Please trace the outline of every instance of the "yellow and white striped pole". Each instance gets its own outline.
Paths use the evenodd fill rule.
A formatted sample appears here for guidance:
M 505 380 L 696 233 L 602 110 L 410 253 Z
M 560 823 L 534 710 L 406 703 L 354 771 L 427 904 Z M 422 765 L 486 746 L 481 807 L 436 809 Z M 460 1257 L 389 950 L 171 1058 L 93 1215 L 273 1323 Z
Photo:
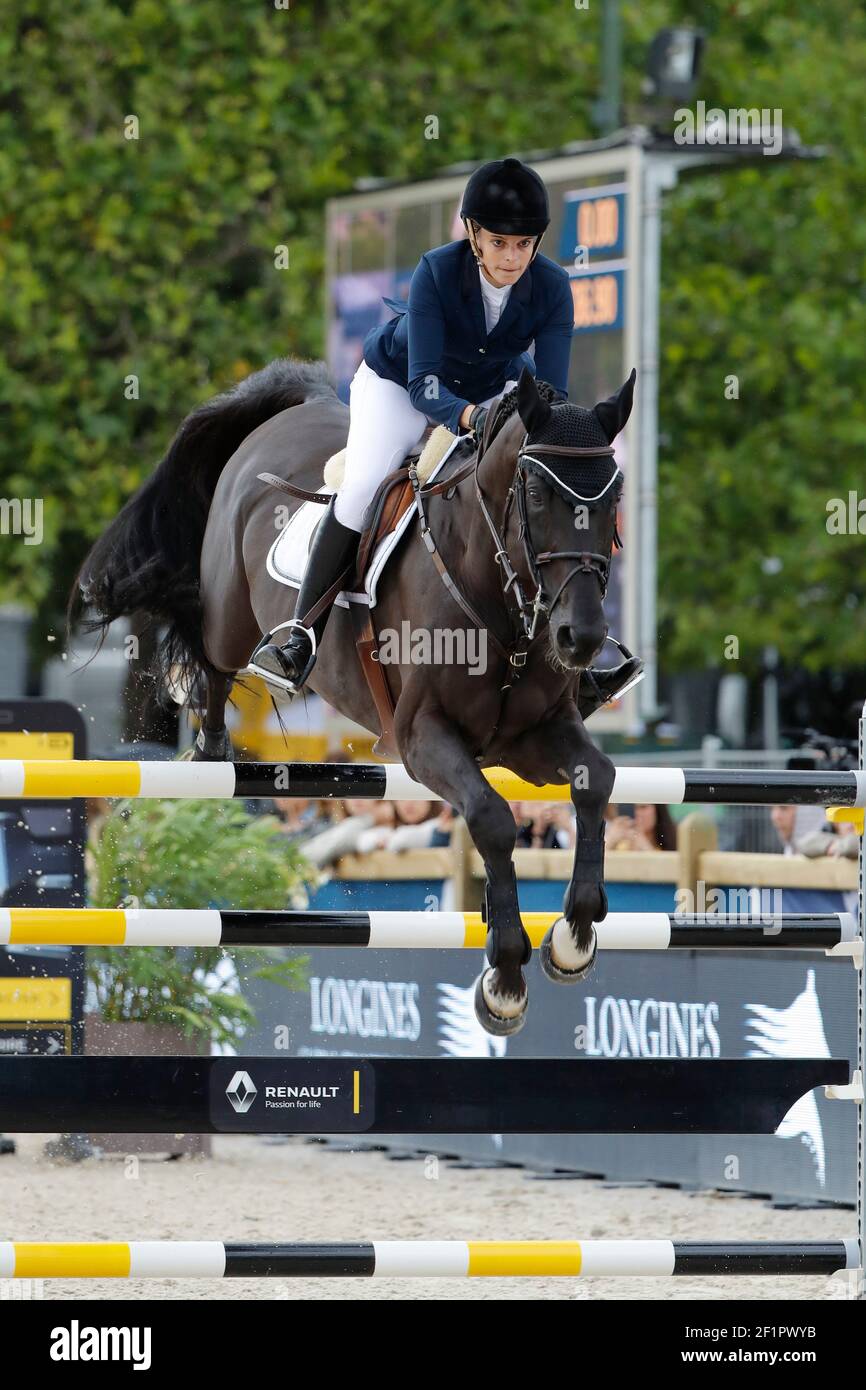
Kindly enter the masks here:
M 487 928 L 480 913 L 448 911 L 276 911 L 233 910 L 0 908 L 0 946 L 66 945 L 73 946 L 236 947 L 363 947 L 373 949 L 485 949 Z M 612 913 L 595 926 L 600 950 L 731 949 L 817 949 L 849 956 L 860 943 L 855 916 L 847 913 L 742 915 L 740 914 Z M 524 912 L 521 920 L 534 948 L 561 914 L 553 912 Z
M 860 1268 L 859 1242 L 854 1238 L 823 1242 L 686 1242 L 666 1240 L 512 1241 L 382 1241 L 325 1245 L 277 1244 L 231 1244 L 218 1241 L 77 1243 L 32 1243 L 0 1242 L 0 1279 L 60 1279 L 276 1277 L 474 1278 L 625 1277 L 665 1277 L 689 1275 L 830 1275 L 838 1271 Z
M 440 799 L 435 791 L 414 780 L 401 765 L 383 764 L 247 763 L 0 760 L 0 799 L 66 799 L 73 797 L 170 798 L 209 799 L 295 797 L 314 799 Z M 830 771 L 822 773 L 796 770 L 687 769 L 640 767 L 619 767 L 610 800 L 620 803 L 806 804 L 858 807 L 866 806 L 866 771 Z M 570 800 L 569 783 L 535 785 L 502 768 L 485 769 L 487 780 L 505 799 L 549 802 Z

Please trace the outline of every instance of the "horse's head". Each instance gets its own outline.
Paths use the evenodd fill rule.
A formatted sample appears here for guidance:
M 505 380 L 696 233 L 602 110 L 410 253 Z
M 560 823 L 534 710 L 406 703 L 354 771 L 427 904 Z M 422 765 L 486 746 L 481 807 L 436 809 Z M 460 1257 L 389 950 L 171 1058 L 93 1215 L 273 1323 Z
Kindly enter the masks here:
M 517 445 L 517 463 L 514 481 L 515 497 L 526 567 L 538 590 L 549 621 L 551 654 L 560 667 L 575 671 L 588 667 L 603 645 L 608 631 L 602 606 L 616 531 L 616 516 L 623 478 L 613 458 L 612 442 L 626 424 L 632 408 L 635 371 L 615 395 L 590 410 L 568 403 L 554 403 L 543 398 L 532 375 L 524 368 L 516 392 L 517 413 L 525 434 L 508 439 Z

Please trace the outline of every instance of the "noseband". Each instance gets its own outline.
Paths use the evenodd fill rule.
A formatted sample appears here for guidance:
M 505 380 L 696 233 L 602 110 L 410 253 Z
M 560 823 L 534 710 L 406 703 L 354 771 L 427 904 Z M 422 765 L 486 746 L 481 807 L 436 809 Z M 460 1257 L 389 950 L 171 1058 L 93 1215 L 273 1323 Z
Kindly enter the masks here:
M 481 488 L 478 468 L 484 453 L 480 450 L 474 473 L 476 497 L 496 545 L 495 557 L 502 573 L 503 590 L 506 596 L 513 590 L 526 642 L 534 640 L 540 620 L 547 621 L 560 598 L 572 579 L 579 574 L 596 574 L 603 599 L 608 587 L 611 555 L 579 550 L 535 552 L 529 527 L 526 496 L 527 464 L 548 475 L 557 492 L 567 492 L 577 499 L 575 515 L 579 506 L 592 509 L 599 506 L 610 489 L 623 475 L 616 466 L 605 486 L 594 497 L 582 497 L 567 486 L 536 454 L 566 456 L 572 458 L 594 458 L 613 457 L 613 446 L 568 446 L 540 443 L 528 448 L 528 435 L 524 435 L 518 453 L 514 479 L 507 495 L 500 533 L 491 515 Z M 534 599 L 527 600 L 517 572 L 511 563 L 503 533 L 507 533 L 509 516 L 513 504 L 517 509 L 519 534 L 528 568 L 536 587 Z M 557 560 L 572 560 L 576 562 L 551 598 L 546 593 L 541 568 Z M 524 665 L 526 658 L 525 648 L 513 658 L 514 664 Z M 613 539 L 621 550 L 622 542 L 615 522 Z

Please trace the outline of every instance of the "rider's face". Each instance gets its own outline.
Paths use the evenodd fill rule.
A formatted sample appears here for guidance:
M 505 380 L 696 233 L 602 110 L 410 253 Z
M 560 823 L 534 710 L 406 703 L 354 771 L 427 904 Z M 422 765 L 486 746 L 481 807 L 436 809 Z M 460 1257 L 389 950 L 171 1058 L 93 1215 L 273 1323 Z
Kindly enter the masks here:
M 479 227 L 476 231 L 476 242 L 482 258 L 482 267 L 489 280 L 498 287 L 514 284 L 530 263 L 536 240 L 535 236 L 523 236 L 498 234 Z

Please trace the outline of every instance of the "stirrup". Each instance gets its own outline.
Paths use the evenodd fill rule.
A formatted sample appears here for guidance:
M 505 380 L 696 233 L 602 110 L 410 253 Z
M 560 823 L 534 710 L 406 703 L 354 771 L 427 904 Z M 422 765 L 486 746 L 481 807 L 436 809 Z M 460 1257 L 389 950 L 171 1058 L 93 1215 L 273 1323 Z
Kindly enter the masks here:
M 642 681 L 646 674 L 645 666 L 641 660 L 640 668 L 624 685 L 607 694 L 602 690 L 592 672 L 592 668 L 588 668 L 582 673 L 599 703 L 596 708 L 602 708 L 607 704 L 616 699 L 620 699 Z M 608 640 L 615 646 L 626 661 L 635 660 L 634 655 L 625 644 L 615 637 L 609 636 Z M 599 668 L 605 671 L 609 668 Z
M 318 645 L 315 632 L 312 628 L 308 628 L 295 617 L 280 624 L 264 635 L 254 650 L 242 674 L 256 675 L 271 687 L 292 696 L 297 695 L 306 681 L 316 662 Z M 293 680 L 258 665 L 256 658 L 258 654 L 273 643 L 273 639 L 278 632 L 292 628 L 301 628 L 311 643 L 311 653 L 301 675 Z
M 641 666 L 637 673 L 620 689 L 613 694 L 610 699 L 621 698 L 643 680 L 646 674 L 645 665 L 641 661 Z M 615 637 L 607 638 L 619 651 L 625 660 L 633 659 L 634 655 L 621 640 Z
M 646 669 L 641 669 L 620 689 L 615 692 L 608 698 L 609 700 L 621 698 L 639 684 L 646 677 Z

